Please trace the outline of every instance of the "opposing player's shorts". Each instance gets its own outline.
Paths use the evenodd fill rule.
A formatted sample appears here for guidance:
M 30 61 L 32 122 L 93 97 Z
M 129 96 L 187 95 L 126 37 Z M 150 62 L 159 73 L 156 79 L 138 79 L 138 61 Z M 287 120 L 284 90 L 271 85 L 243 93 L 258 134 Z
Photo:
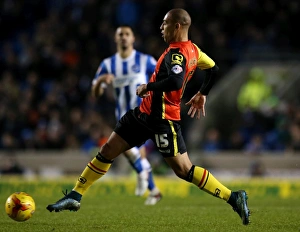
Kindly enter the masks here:
M 131 147 L 143 145 L 150 138 L 154 143 L 158 151 L 165 157 L 170 157 L 185 153 L 186 151 L 186 146 L 182 134 L 181 129 L 180 122 L 163 119 L 154 119 L 144 113 L 141 113 L 138 107 L 133 110 L 128 111 L 118 122 L 114 130 L 117 134 L 123 138 Z

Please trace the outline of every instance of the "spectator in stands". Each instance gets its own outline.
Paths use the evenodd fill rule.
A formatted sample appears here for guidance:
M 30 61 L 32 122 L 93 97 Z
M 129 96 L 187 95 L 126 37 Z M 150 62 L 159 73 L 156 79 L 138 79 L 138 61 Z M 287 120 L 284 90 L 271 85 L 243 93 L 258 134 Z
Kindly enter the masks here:
M 215 153 L 221 151 L 223 147 L 222 146 L 221 138 L 220 137 L 220 133 L 217 128 L 210 128 L 205 134 L 203 143 L 202 147 L 203 151 L 210 153 Z
M 240 88 L 237 100 L 239 110 L 242 112 L 249 111 L 258 111 L 262 103 L 268 99 L 271 95 L 272 91 L 271 87 L 265 82 L 265 75 L 264 71 L 260 68 L 259 67 L 255 67 L 250 70 L 248 80 Z
M 237 130 L 233 132 L 230 136 L 229 141 L 227 141 L 226 148 L 226 149 L 231 150 L 240 151 L 238 150 L 243 150 L 244 146 L 244 138 L 242 134 L 239 130 Z
M 261 134 L 254 134 L 250 139 L 250 141 L 246 144 L 245 149 L 246 154 L 255 155 L 260 155 L 265 149 L 263 142 L 263 138 Z

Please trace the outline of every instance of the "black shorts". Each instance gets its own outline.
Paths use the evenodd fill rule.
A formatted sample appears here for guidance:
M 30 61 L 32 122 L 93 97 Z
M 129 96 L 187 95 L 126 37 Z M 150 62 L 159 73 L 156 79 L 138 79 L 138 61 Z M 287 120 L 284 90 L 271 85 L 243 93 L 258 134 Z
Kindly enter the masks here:
M 179 153 L 182 154 L 186 152 L 186 146 L 182 135 L 181 128 L 179 122 L 169 120 L 161 119 L 153 119 L 146 114 L 140 112 L 138 107 L 133 110 L 129 110 L 118 122 L 114 130 L 117 134 L 123 138 L 130 146 L 130 147 L 139 146 L 145 143 L 149 138 L 153 141 L 156 146 L 157 150 L 161 153 L 163 157 L 171 157 L 175 156 Z

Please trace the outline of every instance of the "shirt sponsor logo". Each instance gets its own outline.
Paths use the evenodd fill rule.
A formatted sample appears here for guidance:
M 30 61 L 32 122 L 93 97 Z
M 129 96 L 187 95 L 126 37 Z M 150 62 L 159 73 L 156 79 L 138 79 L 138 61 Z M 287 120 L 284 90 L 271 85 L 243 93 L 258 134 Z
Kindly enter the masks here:
M 173 71 L 171 72 L 175 72 L 173 73 L 178 74 L 182 72 L 183 70 L 181 66 L 177 65 L 173 66 L 171 70 Z
M 171 64 L 177 64 L 182 65 L 183 59 L 183 55 L 175 53 L 176 54 L 172 54 L 171 60 Z
M 135 77 L 131 77 L 131 76 L 129 77 L 123 77 L 115 78 L 113 81 L 113 86 L 116 88 L 118 88 L 130 85 L 133 83 L 134 83 L 135 79 Z

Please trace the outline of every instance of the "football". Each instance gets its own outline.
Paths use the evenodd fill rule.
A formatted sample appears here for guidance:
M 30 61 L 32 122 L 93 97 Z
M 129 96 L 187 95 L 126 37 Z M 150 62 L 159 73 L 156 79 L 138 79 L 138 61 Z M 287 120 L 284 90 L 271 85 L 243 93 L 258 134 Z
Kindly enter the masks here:
M 7 215 L 14 220 L 20 222 L 30 219 L 35 211 L 35 203 L 33 199 L 30 195 L 25 192 L 15 192 L 8 197 L 6 201 L 5 208 Z

